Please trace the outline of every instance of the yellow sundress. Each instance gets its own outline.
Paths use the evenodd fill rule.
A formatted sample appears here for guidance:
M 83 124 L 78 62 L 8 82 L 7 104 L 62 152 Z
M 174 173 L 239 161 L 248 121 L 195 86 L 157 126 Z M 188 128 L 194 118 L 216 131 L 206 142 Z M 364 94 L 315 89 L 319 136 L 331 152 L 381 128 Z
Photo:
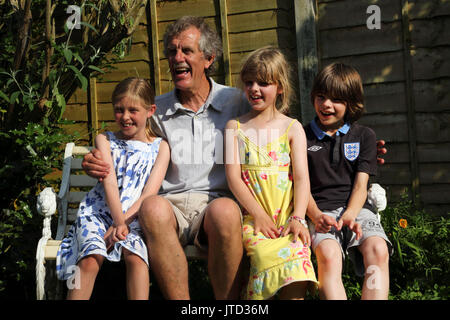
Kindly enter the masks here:
M 243 224 L 243 243 L 250 260 L 250 269 L 249 280 L 244 298 L 254 300 L 270 299 L 281 287 L 297 281 L 310 281 L 317 283 L 315 272 L 310 259 L 310 248 L 302 243 L 300 238 L 294 243 L 292 234 L 275 239 L 267 238 L 260 232 L 254 236 L 254 221 L 252 216 L 244 211 Z M 239 152 L 243 180 L 259 203 L 273 220 L 280 232 L 287 227 L 287 221 L 293 210 L 293 190 L 289 140 L 288 139 L 288 132 L 295 120 L 290 123 L 285 133 L 273 141 L 262 147 L 257 145 L 250 140 L 240 128 L 240 124 L 237 120 Z

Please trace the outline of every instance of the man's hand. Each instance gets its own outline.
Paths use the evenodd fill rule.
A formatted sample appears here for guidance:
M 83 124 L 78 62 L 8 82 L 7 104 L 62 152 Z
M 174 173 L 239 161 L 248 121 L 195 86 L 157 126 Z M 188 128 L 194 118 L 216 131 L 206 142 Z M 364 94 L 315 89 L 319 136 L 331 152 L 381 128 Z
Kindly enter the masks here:
M 383 140 L 378 140 L 377 143 L 377 163 L 381 165 L 384 164 L 385 160 L 380 157 L 384 155 L 387 153 L 387 149 L 383 146 L 385 146 L 385 141 Z
M 91 152 L 85 155 L 82 162 L 82 167 L 86 174 L 92 177 L 97 179 L 101 182 L 109 173 L 109 166 L 106 162 L 102 161 L 101 155 L 100 151 L 94 148 Z

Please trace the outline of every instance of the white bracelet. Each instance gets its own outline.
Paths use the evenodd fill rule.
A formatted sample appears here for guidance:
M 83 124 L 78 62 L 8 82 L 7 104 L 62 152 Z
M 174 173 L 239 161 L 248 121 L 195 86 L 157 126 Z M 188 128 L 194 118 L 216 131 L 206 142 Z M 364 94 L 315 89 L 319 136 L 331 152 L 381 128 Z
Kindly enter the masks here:
M 308 229 L 308 225 L 305 219 L 293 215 L 288 218 L 288 222 L 289 224 L 292 220 L 296 220 L 301 223 L 304 227 Z

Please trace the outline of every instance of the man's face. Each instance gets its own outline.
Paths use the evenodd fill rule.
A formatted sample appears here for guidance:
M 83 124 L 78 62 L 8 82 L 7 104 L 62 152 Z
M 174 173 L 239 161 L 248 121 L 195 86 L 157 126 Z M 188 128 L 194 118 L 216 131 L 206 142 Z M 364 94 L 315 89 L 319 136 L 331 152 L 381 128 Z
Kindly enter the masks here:
M 190 27 L 172 38 L 168 45 L 167 50 L 169 65 L 172 77 L 176 88 L 182 91 L 193 91 L 197 89 L 201 86 L 203 77 L 206 77 L 205 70 L 207 68 L 212 64 L 214 58 L 206 59 L 203 53 L 199 48 L 200 32 L 196 27 Z

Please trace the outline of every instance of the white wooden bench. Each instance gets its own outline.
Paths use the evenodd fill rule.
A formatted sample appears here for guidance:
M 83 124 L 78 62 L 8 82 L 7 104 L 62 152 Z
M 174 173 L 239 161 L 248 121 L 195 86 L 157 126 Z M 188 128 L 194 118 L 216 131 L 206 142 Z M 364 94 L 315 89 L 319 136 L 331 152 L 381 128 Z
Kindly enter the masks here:
M 42 236 L 38 243 L 36 255 L 36 292 L 38 300 L 49 299 L 62 299 L 63 288 L 62 286 L 63 282 L 56 279 L 55 263 L 57 251 L 62 240 L 67 233 L 71 225 L 76 219 L 79 203 L 87 192 L 97 183 L 97 180 L 86 175 L 82 169 L 81 164 L 84 156 L 91 151 L 93 147 L 77 146 L 73 143 L 67 143 L 65 150 L 61 184 L 58 195 L 50 188 L 44 189 L 38 197 L 38 211 L 44 216 Z M 206 254 L 190 244 L 184 248 L 186 255 L 188 259 L 206 259 Z M 56 208 L 58 213 L 58 220 L 56 234 L 54 238 L 52 237 L 51 226 L 51 218 L 56 212 Z

